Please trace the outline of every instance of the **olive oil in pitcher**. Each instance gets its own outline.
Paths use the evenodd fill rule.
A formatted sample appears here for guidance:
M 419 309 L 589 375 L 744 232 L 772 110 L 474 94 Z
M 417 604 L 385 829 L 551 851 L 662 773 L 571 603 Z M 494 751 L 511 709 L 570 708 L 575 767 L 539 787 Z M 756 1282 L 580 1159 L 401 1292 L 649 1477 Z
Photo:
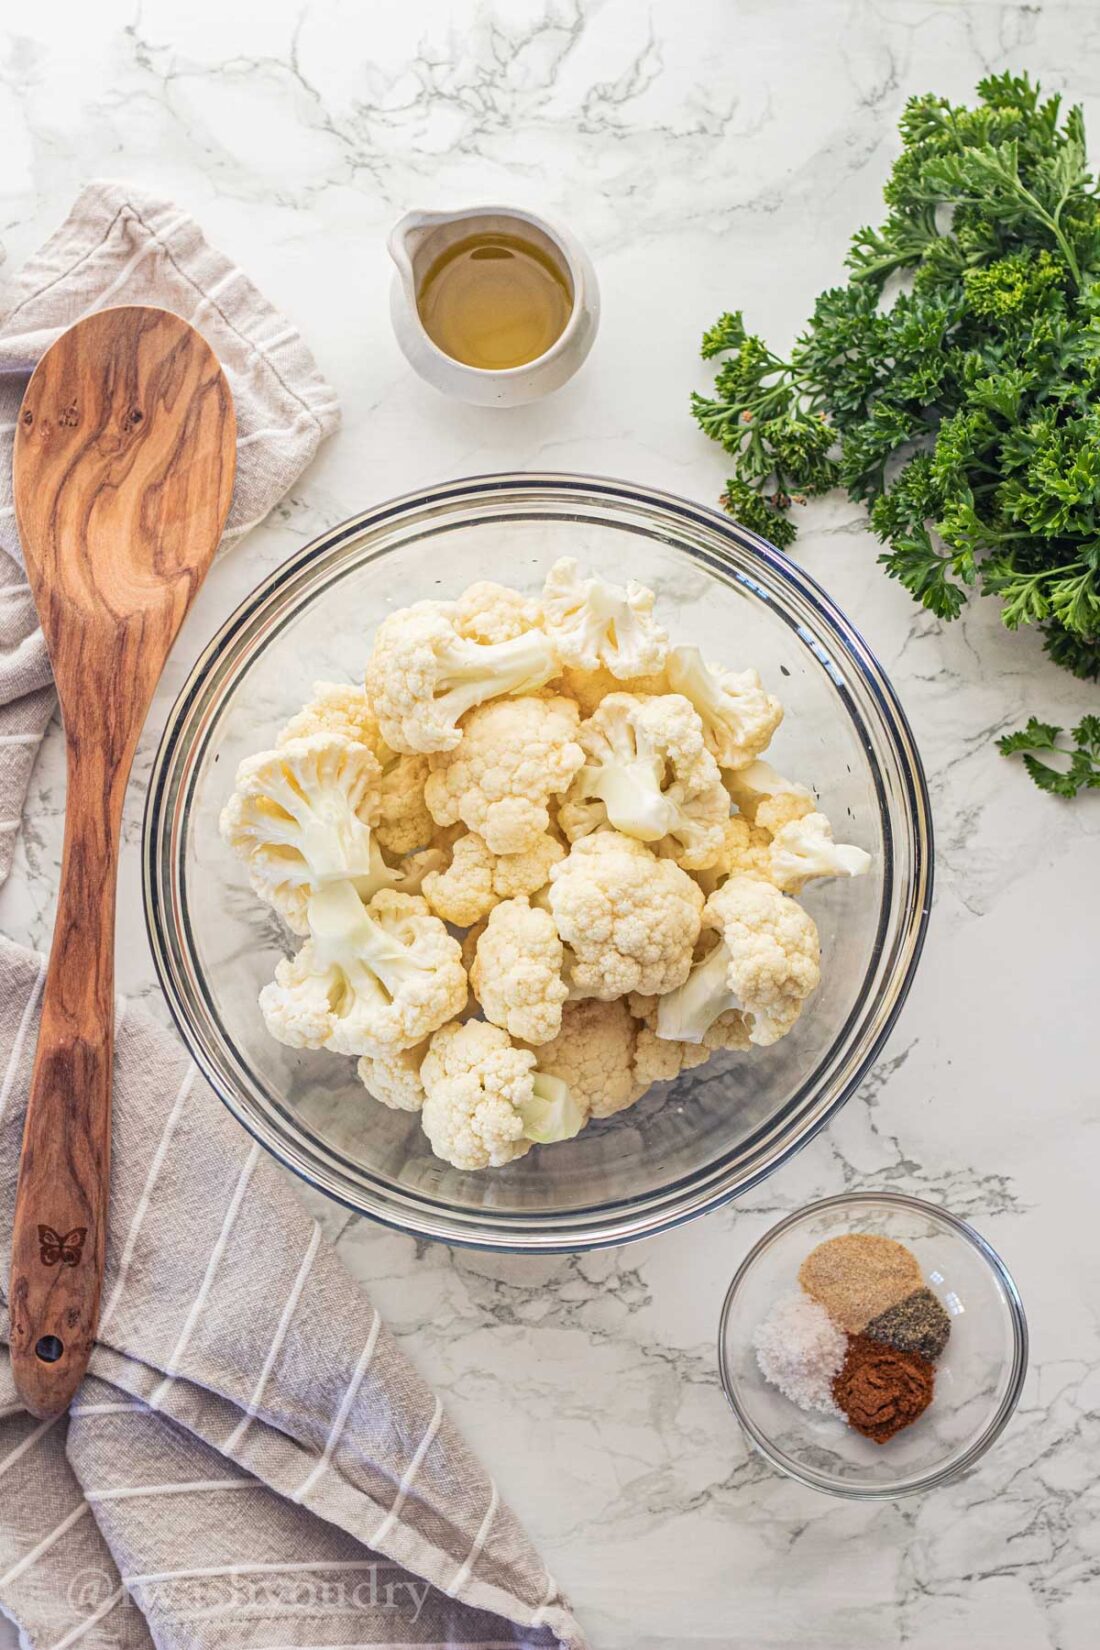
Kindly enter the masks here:
M 568 274 L 544 248 L 518 235 L 488 232 L 471 234 L 450 246 L 431 263 L 418 287 L 416 298 L 419 317 L 431 341 L 450 358 L 477 369 L 498 371 L 528 364 L 546 353 L 564 332 L 573 308 L 573 294 Z

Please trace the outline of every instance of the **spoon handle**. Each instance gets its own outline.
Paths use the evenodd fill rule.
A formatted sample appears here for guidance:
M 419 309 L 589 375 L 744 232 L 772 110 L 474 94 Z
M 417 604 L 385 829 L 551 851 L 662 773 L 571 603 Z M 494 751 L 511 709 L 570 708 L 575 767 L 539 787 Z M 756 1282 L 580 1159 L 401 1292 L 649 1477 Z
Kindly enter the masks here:
M 63 1413 L 83 1377 L 96 1334 L 106 1244 L 111 1118 L 111 1078 L 114 1032 L 114 934 L 119 825 L 130 754 L 114 769 L 96 740 L 69 737 L 68 746 L 68 792 L 61 882 L 51 953 L 43 993 L 40 1029 L 28 1100 L 14 1217 L 10 1303 L 10 1352 L 15 1385 L 28 1410 L 44 1420 Z

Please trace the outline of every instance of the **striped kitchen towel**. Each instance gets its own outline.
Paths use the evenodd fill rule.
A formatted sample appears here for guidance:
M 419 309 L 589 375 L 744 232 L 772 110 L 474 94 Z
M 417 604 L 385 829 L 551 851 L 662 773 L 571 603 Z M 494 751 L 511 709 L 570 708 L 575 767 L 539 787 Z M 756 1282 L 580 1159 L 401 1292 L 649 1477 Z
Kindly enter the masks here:
M 121 303 L 152 304 L 177 312 L 200 330 L 217 354 L 233 391 L 238 426 L 238 458 L 234 493 L 222 548 L 232 544 L 262 520 L 291 486 L 339 421 L 338 403 L 297 331 L 263 296 L 242 270 L 207 243 L 197 223 L 175 205 L 124 184 L 96 182 L 83 189 L 67 219 L 0 294 L 0 541 L 0 884 L 9 871 L 26 788 L 34 759 L 55 703 L 44 642 L 24 577 L 12 495 L 12 444 L 19 405 L 32 368 L 65 328 L 88 313 Z
M 27 1650 L 152 1650 L 235 1650 L 475 1647 L 583 1646 L 583 1637 L 565 1601 L 489 1476 L 464 1444 L 278 1170 L 214 1097 L 174 1040 L 133 1007 L 119 1005 L 110 1230 L 99 1339 L 70 1416 L 44 1425 L 19 1409 L 6 1348 L 0 1346 L 0 1608 L 19 1624 Z M 8 1280 L 10 1219 L 44 966 L 37 957 L 0 939 L 0 1279 Z M 7 1301 L 0 1303 L 0 1340 L 7 1341 Z

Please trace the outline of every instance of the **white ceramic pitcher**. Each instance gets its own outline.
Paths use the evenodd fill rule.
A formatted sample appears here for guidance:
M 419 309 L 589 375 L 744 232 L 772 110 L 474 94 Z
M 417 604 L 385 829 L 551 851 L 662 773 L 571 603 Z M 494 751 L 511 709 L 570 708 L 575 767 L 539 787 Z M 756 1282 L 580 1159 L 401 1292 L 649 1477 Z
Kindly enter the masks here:
M 439 391 L 476 405 L 507 407 L 532 401 L 563 385 L 584 362 L 595 338 L 599 319 L 599 295 L 595 272 L 587 254 L 568 233 L 523 210 L 494 206 L 448 212 L 411 210 L 393 226 L 387 246 L 397 268 L 391 289 L 391 315 L 399 346 L 416 372 Z M 502 370 L 481 369 L 458 361 L 441 350 L 426 333 L 417 308 L 417 288 L 431 264 L 454 243 L 478 233 L 513 234 L 534 242 L 567 272 L 573 295 L 572 310 L 563 332 L 549 349 L 529 363 Z

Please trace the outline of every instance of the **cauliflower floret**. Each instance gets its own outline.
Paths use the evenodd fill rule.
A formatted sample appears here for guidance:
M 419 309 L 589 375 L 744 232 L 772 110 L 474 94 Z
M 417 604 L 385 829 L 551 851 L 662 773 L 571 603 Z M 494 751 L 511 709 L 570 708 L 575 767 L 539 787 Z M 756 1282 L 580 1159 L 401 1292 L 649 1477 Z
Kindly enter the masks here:
M 537 1071 L 534 1053 L 515 1046 L 505 1030 L 483 1021 L 471 1020 L 462 1025 L 446 1025 L 433 1036 L 420 1070 L 426 1097 L 421 1114 L 423 1128 L 436 1155 L 465 1171 L 500 1166 L 524 1155 L 535 1141 L 545 1143 L 572 1138 L 587 1121 L 587 1111 L 573 1099 L 565 1082 Z
M 659 1037 L 698 1043 L 721 1016 L 735 1015 L 744 1020 L 744 1027 L 727 1020 L 727 1036 L 735 1039 L 744 1029 L 751 1044 L 769 1046 L 790 1031 L 820 979 L 820 953 L 817 929 L 810 915 L 796 902 L 756 876 L 733 876 L 706 901 L 703 924 L 719 934 L 719 942 L 694 968 L 684 984 L 661 999 L 656 1017 Z M 723 1041 L 723 1047 L 739 1047 L 738 1041 Z
M 542 836 L 529 850 L 520 854 L 495 856 L 478 834 L 471 832 L 458 837 L 453 846 L 446 869 L 434 871 L 423 879 L 423 892 L 435 914 L 458 927 L 467 927 L 484 917 L 503 899 L 536 893 L 548 880 L 552 866 L 566 856 L 564 847 L 550 835 Z
M 640 1075 L 647 1075 L 650 1082 L 667 1079 L 703 1064 L 719 1051 L 746 1051 L 750 1048 L 749 1019 L 738 1010 L 728 1010 L 720 1014 L 706 1029 L 697 1043 L 667 1039 L 661 1036 L 658 1026 L 661 998 L 644 998 L 634 994 L 630 1000 L 632 1014 L 641 1019 L 636 1052 L 636 1065 Z
M 260 1008 L 271 1035 L 292 1047 L 324 1047 L 341 1054 L 372 1055 L 384 1050 L 412 1046 L 464 1009 L 468 988 L 459 944 L 418 897 L 383 889 L 366 906 L 350 881 L 328 883 L 311 897 L 308 914 L 311 937 L 294 957 L 279 962 L 274 980 L 260 994 Z
M 470 985 L 488 1020 L 508 1031 L 514 1037 L 534 1046 L 547 1043 L 559 1033 L 563 1006 L 569 991 L 562 979 L 564 950 L 550 913 L 530 906 L 524 897 L 501 902 L 492 910 L 476 949 L 476 957 L 470 973 Z
M 607 1118 L 634 1104 L 643 1094 L 649 1082 L 639 1081 L 634 1069 L 636 1026 L 623 1000 L 602 1001 L 590 998 L 566 1003 L 562 1012 L 561 1029 L 555 1038 L 537 1049 L 540 1070 L 567 1083 L 571 1095 L 595 1118 Z
M 288 721 L 275 741 L 280 746 L 301 738 L 324 733 L 337 734 L 354 743 L 366 745 L 383 769 L 393 755 L 383 739 L 375 711 L 365 690 L 361 686 L 317 681 L 313 686 L 313 696 L 303 709 Z
M 575 558 L 562 558 L 552 567 L 546 579 L 542 601 L 545 626 L 564 664 L 592 672 L 602 665 L 619 680 L 661 672 L 668 652 L 668 633 L 653 621 L 654 593 L 631 580 L 624 589 L 595 576 L 581 579 Z
M 680 1073 L 685 1063 L 681 1053 L 692 1045 L 658 1039 L 655 1029 L 643 1022 L 638 1022 L 632 1071 L 636 1082 L 646 1088 L 655 1083 L 673 1081 Z M 709 1051 L 702 1051 L 702 1059 L 709 1058 Z
M 705 894 L 710 894 L 731 874 L 754 874 L 770 879 L 771 864 L 770 857 L 772 839 L 768 832 L 751 823 L 741 815 L 731 815 L 724 823 L 722 845 L 712 865 L 697 873 L 697 880 Z
M 648 1084 L 673 1080 L 683 1067 L 682 1050 L 689 1045 L 658 1039 L 656 1035 L 656 1016 L 659 997 L 634 992 L 627 999 L 630 1014 L 635 1024 L 635 1039 L 633 1065 L 636 1080 Z
M 307 908 L 311 894 L 331 880 L 351 880 L 365 899 L 390 880 L 372 832 L 380 804 L 380 768 L 367 746 L 353 743 L 341 734 L 319 732 L 245 759 L 238 768 L 235 789 L 219 817 L 221 836 L 246 864 L 253 890 L 280 913 L 295 933 L 308 933 Z
M 534 895 L 548 883 L 552 867 L 565 857 L 566 849 L 554 835 L 544 835 L 523 853 L 499 855 L 493 866 L 493 892 L 500 899 Z
M 429 773 L 429 761 L 426 755 L 395 754 L 391 752 L 383 759 L 377 836 L 382 846 L 393 853 L 405 854 L 424 847 L 433 841 L 435 825 L 425 800 L 424 792 Z
M 497 700 L 472 711 L 463 722 L 461 743 L 455 750 L 433 756 L 423 796 L 436 823 L 448 825 L 459 820 L 483 837 L 492 853 L 525 853 L 546 834 L 550 824 L 549 799 L 565 791 L 585 758 L 576 738 L 579 721 L 577 705 L 571 700 L 559 696 Z
M 420 1066 L 429 1045 L 426 1040 L 411 1048 L 389 1049 L 360 1057 L 357 1066 L 357 1074 L 372 1097 L 389 1108 L 409 1112 L 421 1111 L 425 1097 L 423 1085 L 420 1078 Z
M 697 647 L 677 647 L 670 652 L 667 665 L 669 687 L 689 700 L 702 720 L 708 747 L 722 767 L 735 770 L 747 766 L 766 749 L 783 717 L 783 705 L 764 690 L 758 673 L 751 668 L 739 673 L 705 663 Z
M 613 831 L 601 831 L 575 842 L 568 857 L 552 868 L 547 899 L 563 942 L 571 948 L 566 976 L 575 994 L 610 1000 L 635 990 L 658 994 L 674 989 L 687 977 L 700 928 L 703 894 L 690 877 L 671 860 L 660 859 L 640 842 Z
M 481 837 L 469 832 L 455 842 L 447 868 L 426 875 L 423 884 L 423 893 L 433 911 L 445 921 L 466 928 L 488 914 L 498 900 L 493 884 L 493 868 L 495 859 Z
M 455 604 L 423 601 L 392 613 L 379 628 L 366 674 L 366 693 L 375 707 L 383 737 L 393 750 L 408 753 L 452 750 L 463 736 L 458 721 L 468 711 L 494 697 L 534 692 L 561 669 L 554 647 L 542 630 L 532 630 L 500 643 L 484 644 L 463 637 L 457 629 Z
M 724 783 L 739 812 L 753 824 L 774 834 L 786 823 L 801 818 L 815 810 L 816 805 L 813 793 L 801 784 L 787 779 L 764 761 L 756 760 L 739 770 L 724 773 Z
M 770 879 L 785 893 L 798 894 L 811 879 L 827 877 L 856 877 L 866 874 L 871 862 L 871 855 L 857 846 L 835 843 L 830 822 L 823 813 L 813 812 L 782 826 L 776 833 L 770 849 L 769 862 Z
M 424 784 L 428 773 L 426 756 L 400 756 L 387 745 L 365 689 L 332 681 L 314 681 L 311 702 L 288 722 L 276 742 L 281 746 L 316 733 L 335 733 L 367 747 L 383 772 L 378 814 L 374 835 L 388 853 L 410 853 L 432 841 L 436 825 L 424 801 Z
M 511 640 L 541 625 L 541 610 L 537 599 L 524 596 L 516 590 L 488 581 L 479 581 L 468 587 L 454 603 L 456 628 L 461 636 L 483 643 L 496 643 Z
M 583 718 L 591 717 L 604 698 L 612 692 L 626 692 L 636 695 L 650 695 L 663 694 L 669 691 L 664 671 L 634 678 L 618 679 L 602 666 L 590 671 L 567 665 L 561 673 L 560 691 L 577 702 Z
M 619 692 L 607 696 L 579 733 L 587 760 L 578 773 L 559 812 L 559 825 L 572 841 L 608 822 L 622 833 L 644 842 L 663 842 L 662 852 L 693 870 L 710 865 L 720 851 L 730 806 L 717 764 L 705 746 L 701 721 L 686 699 L 675 693 L 645 698 Z

